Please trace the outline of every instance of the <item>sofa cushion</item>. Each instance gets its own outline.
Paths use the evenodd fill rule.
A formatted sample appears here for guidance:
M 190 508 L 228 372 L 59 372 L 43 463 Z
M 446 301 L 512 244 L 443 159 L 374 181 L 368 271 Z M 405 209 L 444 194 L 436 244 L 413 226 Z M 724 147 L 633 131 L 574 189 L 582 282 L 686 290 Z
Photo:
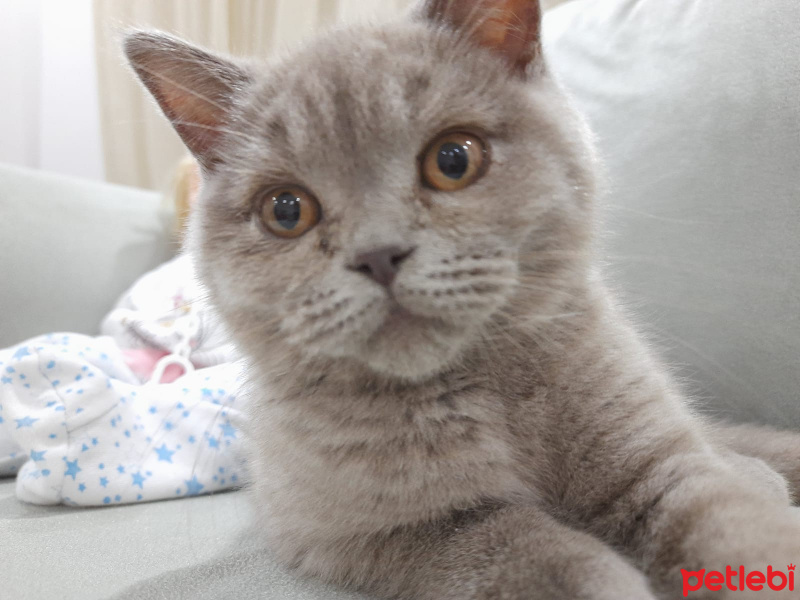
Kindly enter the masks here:
M 800 428 L 800 101 L 800 2 L 793 0 L 576 0 L 551 11 L 545 19 L 546 47 L 553 68 L 596 133 L 611 185 L 604 202 L 604 227 L 613 233 L 604 242 L 611 280 L 644 323 L 643 327 L 687 380 L 687 386 L 713 414 Z
M 144 272 L 167 260 L 175 252 L 168 240 L 172 216 L 169 211 L 161 209 L 162 201 L 157 193 L 79 180 L 0 165 L 0 347 L 6 347 L 38 334 L 59 331 L 96 334 L 103 316 L 127 287 Z
M 56 598 L 66 600 L 147 599 L 196 600 L 227 598 L 269 600 L 364 600 L 362 596 L 334 590 L 317 582 L 300 580 L 280 567 L 253 544 L 253 538 L 249 536 L 251 512 L 248 497 L 243 491 L 161 502 L 93 509 L 66 507 L 44 507 L 23 504 L 14 496 L 14 482 L 0 480 L 0 548 L 12 550 L 3 556 L 2 599 L 33 600 Z

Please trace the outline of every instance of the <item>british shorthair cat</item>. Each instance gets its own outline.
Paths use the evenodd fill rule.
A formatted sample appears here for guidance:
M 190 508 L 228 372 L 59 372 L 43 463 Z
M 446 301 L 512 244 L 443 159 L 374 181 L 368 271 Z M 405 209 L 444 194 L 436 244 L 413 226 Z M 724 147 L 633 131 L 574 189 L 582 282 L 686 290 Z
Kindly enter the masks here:
M 800 562 L 800 520 L 789 505 L 800 490 L 800 436 L 753 427 L 718 425 L 699 418 L 603 284 L 595 249 L 596 162 L 586 127 L 551 74 L 540 44 L 541 10 L 538 0 L 424 0 L 410 15 L 391 23 L 335 29 L 290 54 L 269 61 L 226 59 L 157 32 L 133 32 L 124 44 L 132 66 L 204 169 L 204 185 L 187 242 L 203 282 L 247 360 L 251 411 L 251 491 L 261 527 L 275 556 L 301 573 L 389 599 L 679 599 L 694 575 L 744 565 L 750 571 Z M 713 585 L 691 593 L 693 598 L 791 598 L 792 591 L 713 591 Z

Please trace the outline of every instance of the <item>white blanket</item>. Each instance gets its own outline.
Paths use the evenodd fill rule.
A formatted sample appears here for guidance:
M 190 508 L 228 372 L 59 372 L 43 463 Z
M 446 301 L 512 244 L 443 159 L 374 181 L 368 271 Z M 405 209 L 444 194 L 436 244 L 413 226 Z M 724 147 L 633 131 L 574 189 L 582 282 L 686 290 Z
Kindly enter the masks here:
M 187 258 L 180 258 L 141 278 L 104 322 L 103 331 L 112 334 L 96 338 L 70 333 L 41 336 L 0 352 L 0 476 L 17 475 L 17 495 L 22 500 L 39 504 L 64 504 L 90 506 L 149 501 L 224 490 L 242 484 L 241 444 L 242 402 L 238 395 L 241 366 L 219 325 L 203 305 Z M 163 361 L 186 364 L 186 368 L 172 365 L 171 383 L 147 382 L 139 357 L 130 354 L 154 352 L 154 360 L 166 354 Z

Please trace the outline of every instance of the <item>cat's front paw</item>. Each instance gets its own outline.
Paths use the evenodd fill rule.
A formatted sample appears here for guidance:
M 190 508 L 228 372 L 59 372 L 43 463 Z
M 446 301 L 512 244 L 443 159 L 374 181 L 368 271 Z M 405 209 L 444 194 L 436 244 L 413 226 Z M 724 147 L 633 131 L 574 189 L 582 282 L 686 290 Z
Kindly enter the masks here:
M 581 563 L 580 567 L 576 568 L 578 563 L 566 565 L 561 569 L 554 568 L 543 578 L 540 573 L 536 578 L 536 584 L 532 583 L 526 573 L 521 572 L 508 576 L 485 594 L 480 595 L 480 600 L 562 600 L 568 598 L 572 600 L 657 600 L 645 575 L 617 555 L 609 554 Z
M 740 476 L 749 481 L 766 496 L 782 504 L 788 505 L 792 503 L 792 492 L 789 481 L 761 459 L 736 453 L 731 453 L 726 457 Z

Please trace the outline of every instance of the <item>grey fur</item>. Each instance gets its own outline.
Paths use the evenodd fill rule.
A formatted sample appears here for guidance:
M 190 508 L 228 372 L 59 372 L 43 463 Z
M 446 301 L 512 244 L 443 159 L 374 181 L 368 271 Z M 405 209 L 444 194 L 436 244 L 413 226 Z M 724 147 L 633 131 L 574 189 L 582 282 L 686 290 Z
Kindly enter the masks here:
M 460 4 L 431 0 L 402 22 L 334 30 L 294 53 L 267 63 L 216 58 L 160 34 L 133 33 L 125 47 L 149 89 L 174 121 L 184 118 L 165 99 L 164 86 L 190 91 L 220 134 L 200 151 L 206 170 L 202 199 L 193 219 L 190 245 L 210 295 L 249 361 L 253 498 L 272 551 L 299 572 L 389 598 L 450 599 L 637 599 L 682 597 L 680 569 L 779 566 L 800 560 L 800 524 L 790 511 L 789 495 L 800 492 L 800 436 L 751 427 L 732 429 L 706 422 L 692 412 L 678 387 L 604 287 L 593 248 L 596 163 L 586 127 L 546 68 L 536 34 L 530 47 L 502 55 L 474 43 L 487 19 L 515 4 L 514 0 L 468 0 Z M 491 168 L 476 184 L 457 193 L 436 192 L 421 185 L 418 156 L 439 132 L 455 126 L 480 132 L 491 145 Z M 324 216 L 319 226 L 296 240 L 277 239 L 256 225 L 252 207 L 259 192 L 281 184 L 303 185 L 320 199 Z M 406 313 L 398 317 L 384 288 L 348 268 L 356 254 L 387 245 L 417 248 L 401 269 L 392 291 Z M 769 598 L 770 592 L 722 592 L 712 597 Z M 539 10 L 534 21 L 518 23 L 524 38 L 538 31 Z M 224 95 L 207 102 L 209 89 Z

